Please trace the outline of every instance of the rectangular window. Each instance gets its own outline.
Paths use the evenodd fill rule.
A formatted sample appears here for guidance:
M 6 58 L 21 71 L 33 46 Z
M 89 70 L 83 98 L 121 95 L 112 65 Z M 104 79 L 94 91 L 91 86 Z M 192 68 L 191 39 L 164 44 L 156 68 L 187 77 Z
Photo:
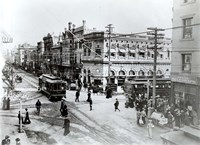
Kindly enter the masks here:
M 85 47 L 84 50 L 84 56 L 86 56 L 87 49 Z
M 183 19 L 183 39 L 193 38 L 192 37 L 192 26 L 189 25 L 192 25 L 192 19 L 194 18 L 185 18 L 187 19 Z
M 101 57 L 101 49 L 96 49 L 95 51 L 97 56 L 99 56 L 100 55 Z
M 191 63 L 192 55 L 190 54 L 182 54 L 182 71 L 190 72 L 191 70 Z
M 91 54 L 91 48 L 88 48 L 88 56 L 92 55 Z

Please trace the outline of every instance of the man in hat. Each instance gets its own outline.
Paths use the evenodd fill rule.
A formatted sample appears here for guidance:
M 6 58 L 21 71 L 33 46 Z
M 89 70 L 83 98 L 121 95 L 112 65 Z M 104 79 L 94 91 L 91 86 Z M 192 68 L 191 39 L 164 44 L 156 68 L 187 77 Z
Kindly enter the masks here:
M 120 109 L 118 108 L 119 104 L 119 102 L 117 98 L 116 97 L 116 102 L 114 103 L 115 109 L 115 113 L 117 109 L 120 113 Z
M 26 112 L 24 123 L 26 124 L 30 124 L 31 122 L 29 118 L 29 113 L 27 107 L 26 110 L 25 108 Z
M 7 134 L 5 137 L 6 138 L 2 140 L 2 145 L 10 145 L 10 138 Z
M 17 138 L 14 140 L 16 141 L 16 145 L 21 145 L 20 140 L 21 139 Z

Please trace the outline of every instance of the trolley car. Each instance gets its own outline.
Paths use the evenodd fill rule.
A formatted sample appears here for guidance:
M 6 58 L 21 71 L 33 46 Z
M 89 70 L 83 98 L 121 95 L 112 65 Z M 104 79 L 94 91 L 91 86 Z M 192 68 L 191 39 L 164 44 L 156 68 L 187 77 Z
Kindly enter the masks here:
M 147 81 L 139 79 L 138 80 L 125 82 L 124 87 L 124 89 L 125 93 L 130 95 L 131 96 L 138 96 L 138 94 L 143 94 L 143 95 L 147 93 L 149 97 L 153 95 L 153 79 L 150 79 Z M 162 96 L 166 96 L 166 97 L 170 98 L 171 92 L 171 80 L 166 78 L 157 78 L 156 81 L 156 95 Z
M 62 80 L 61 79 L 61 78 L 48 74 L 44 74 L 39 77 L 39 88 L 41 92 L 49 98 L 49 100 L 53 101 L 56 100 L 61 100 L 64 96 L 65 98 L 66 92 L 66 83 Z

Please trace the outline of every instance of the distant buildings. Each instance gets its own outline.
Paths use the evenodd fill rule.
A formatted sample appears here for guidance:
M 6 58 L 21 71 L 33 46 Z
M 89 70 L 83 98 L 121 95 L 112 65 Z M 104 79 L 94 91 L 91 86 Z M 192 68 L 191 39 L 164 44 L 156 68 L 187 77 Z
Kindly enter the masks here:
M 109 62 L 108 57 L 109 42 L 108 37 L 108 33 L 103 31 L 98 31 L 95 29 L 88 29 L 84 20 L 81 27 L 75 27 L 70 21 L 68 24 L 68 28 L 58 36 L 48 35 L 43 37 L 43 41 L 37 43 L 37 48 L 26 50 L 26 47 L 18 47 L 18 60 L 16 61 L 19 65 L 24 67 L 31 66 L 36 74 L 49 73 L 59 76 L 66 80 L 71 79 L 81 79 L 83 83 L 91 83 L 94 85 L 99 85 L 105 89 L 108 82 L 108 66 Z M 110 65 L 111 64 L 111 83 L 121 87 L 125 81 L 139 79 L 146 81 L 153 76 L 153 60 L 154 54 L 153 50 L 154 42 L 149 36 L 136 35 L 126 36 L 112 32 L 111 37 Z M 157 62 L 157 77 L 162 78 L 169 78 L 171 69 L 171 39 L 164 38 L 166 39 L 161 40 L 158 47 Z M 27 58 L 29 56 L 26 52 L 31 51 L 32 61 Z

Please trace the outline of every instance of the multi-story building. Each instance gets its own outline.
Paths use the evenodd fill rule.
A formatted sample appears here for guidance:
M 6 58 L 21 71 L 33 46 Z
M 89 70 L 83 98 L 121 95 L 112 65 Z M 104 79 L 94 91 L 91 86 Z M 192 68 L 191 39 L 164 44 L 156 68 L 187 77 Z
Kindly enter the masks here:
M 174 0 L 173 15 L 173 27 L 182 26 L 175 29 L 173 29 L 172 62 L 171 81 L 172 79 L 172 96 L 173 96 L 172 100 L 176 105 L 192 109 L 198 116 L 198 119 L 195 124 L 200 124 L 200 56 L 200 24 L 199 26 L 200 20 L 200 0 Z
M 84 39 L 84 34 L 86 34 L 96 30 L 90 29 L 89 30 L 86 26 L 86 22 L 87 21 L 83 20 L 82 26 L 78 27 L 74 27 L 76 26 L 70 22 L 68 24 L 68 29 L 65 29 L 65 32 L 61 34 L 63 39 L 62 42 L 62 63 L 63 77 L 66 78 L 76 79 L 80 78 L 80 75 L 82 67 L 82 59 L 81 61 L 82 55 L 82 42 Z
M 18 45 L 17 52 L 14 54 L 16 54 L 15 59 L 15 64 L 18 65 L 18 66 L 23 68 L 27 70 L 29 65 L 29 62 L 33 61 L 32 60 L 32 56 L 31 58 L 30 52 L 36 49 L 36 48 L 35 46 L 31 46 L 30 44 L 25 43 L 21 45 Z
M 199 126 L 200 122 L 200 56 L 200 8 L 199 10 L 200 4 L 200 0 L 174 0 L 173 11 L 173 27 L 174 27 L 173 31 L 172 42 L 172 64 L 171 75 L 172 87 L 171 103 L 174 103 L 176 108 L 181 109 L 181 115 L 187 110 L 184 117 L 184 121 L 180 123 L 185 125 L 180 127 L 178 131 L 174 131 L 161 135 L 162 141 L 163 139 L 163 144 L 177 145 L 188 144 L 199 144 L 200 138 L 199 134 L 200 134 Z M 190 119 L 186 121 L 187 115 L 190 116 Z
M 35 68 L 36 73 L 39 77 L 42 73 L 45 73 L 45 67 L 43 65 L 43 61 L 44 47 L 44 43 L 41 41 L 37 43 L 37 56 L 36 61 L 35 65 L 36 63 Z
M 120 86 L 127 80 L 134 80 L 139 78 L 147 81 L 147 79 L 153 77 L 153 65 L 154 51 L 152 48 L 154 45 L 153 39 L 152 41 L 149 36 L 134 35 L 130 36 L 124 36 L 120 34 L 111 34 L 110 62 L 111 78 L 111 83 Z M 108 76 L 109 58 L 108 53 L 109 49 L 109 45 L 108 32 L 95 32 L 89 33 L 84 35 L 84 37 L 87 41 L 83 47 L 82 57 L 83 67 L 83 82 L 89 82 L 100 85 L 103 85 L 104 89 L 108 81 Z M 171 39 L 164 38 L 161 42 L 158 47 L 157 62 L 157 77 L 168 78 L 170 77 L 171 65 Z

